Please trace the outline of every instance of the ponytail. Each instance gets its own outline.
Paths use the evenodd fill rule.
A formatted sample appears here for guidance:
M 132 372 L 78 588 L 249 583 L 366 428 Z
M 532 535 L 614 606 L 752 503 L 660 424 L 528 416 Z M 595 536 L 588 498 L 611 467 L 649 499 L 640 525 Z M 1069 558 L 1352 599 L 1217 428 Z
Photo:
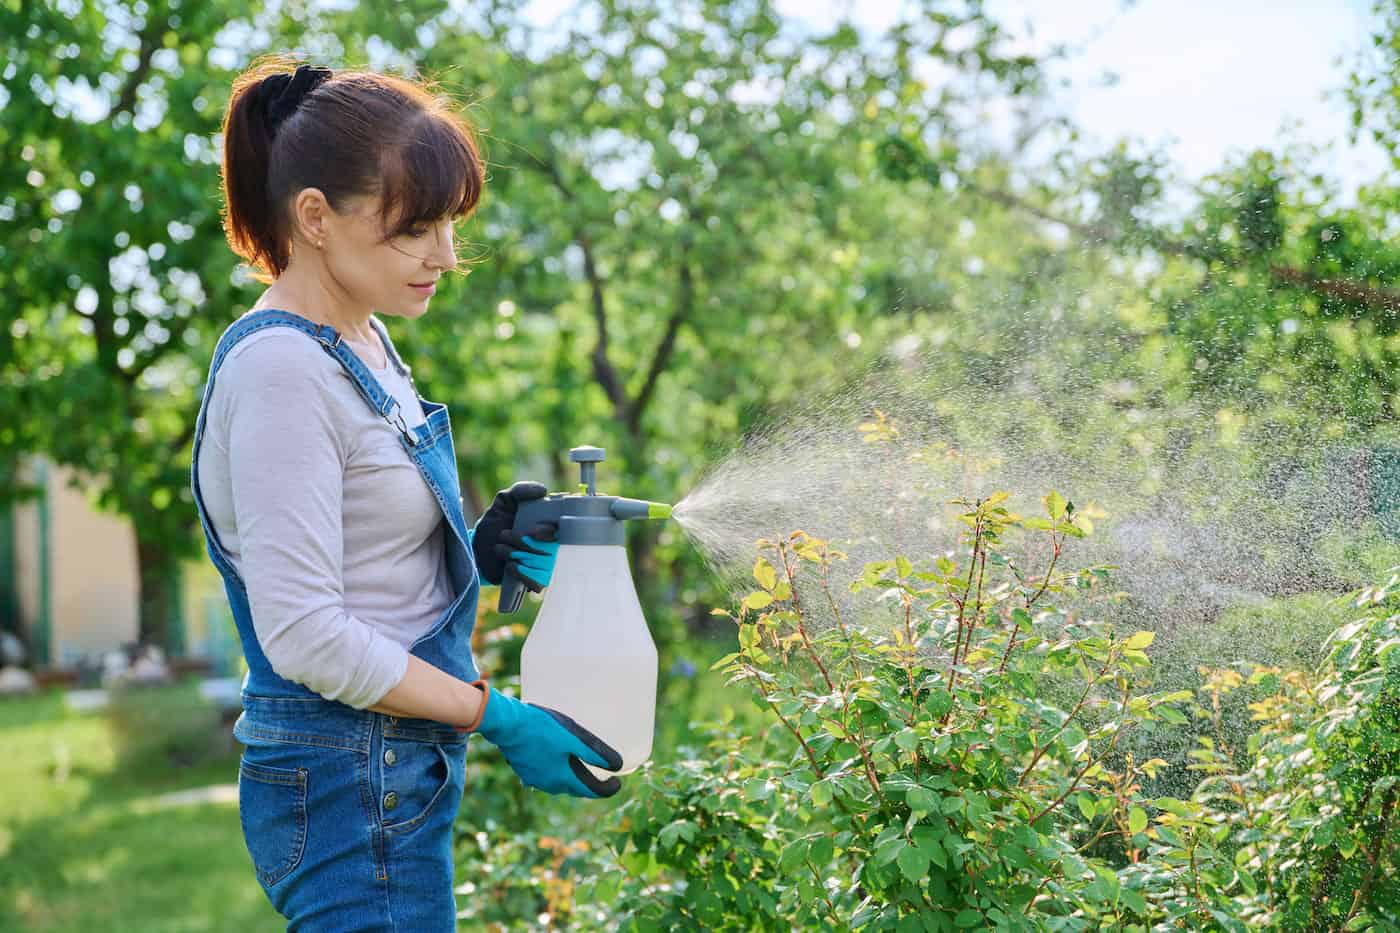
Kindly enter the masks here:
M 255 278 L 266 283 L 281 274 L 289 260 L 289 245 L 284 245 L 279 216 L 271 200 L 268 183 L 273 137 L 267 126 L 261 85 L 267 78 L 285 71 L 287 64 L 279 60 L 267 62 L 249 70 L 235 80 L 223 126 L 224 151 L 222 165 L 223 194 L 226 207 L 223 228 L 232 250 L 255 269 Z

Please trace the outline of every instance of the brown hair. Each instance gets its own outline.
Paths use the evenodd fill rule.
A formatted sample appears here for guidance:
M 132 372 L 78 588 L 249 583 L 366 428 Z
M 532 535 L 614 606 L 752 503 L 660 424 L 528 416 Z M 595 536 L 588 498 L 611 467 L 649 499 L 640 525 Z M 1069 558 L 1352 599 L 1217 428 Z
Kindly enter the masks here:
M 321 189 L 333 209 L 341 211 L 349 197 L 382 195 L 381 218 L 386 241 L 422 224 L 470 214 L 481 196 L 485 175 L 472 127 L 432 85 L 368 71 L 342 71 L 320 82 L 270 133 L 259 89 L 265 79 L 296 67 L 289 59 L 274 56 L 259 61 L 235 79 L 223 125 L 222 183 L 225 200 L 224 230 L 231 249 L 253 267 L 255 279 L 267 283 L 283 273 L 290 259 L 290 198 L 306 186 Z

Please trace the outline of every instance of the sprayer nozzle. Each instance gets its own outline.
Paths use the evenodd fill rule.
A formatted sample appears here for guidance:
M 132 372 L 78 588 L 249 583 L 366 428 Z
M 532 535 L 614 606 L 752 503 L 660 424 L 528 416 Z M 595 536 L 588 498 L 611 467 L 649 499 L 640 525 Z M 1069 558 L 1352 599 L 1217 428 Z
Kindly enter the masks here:
M 621 520 L 636 519 L 667 519 L 671 517 L 672 506 L 668 504 L 623 498 L 617 498 L 612 502 L 610 510 L 614 518 Z

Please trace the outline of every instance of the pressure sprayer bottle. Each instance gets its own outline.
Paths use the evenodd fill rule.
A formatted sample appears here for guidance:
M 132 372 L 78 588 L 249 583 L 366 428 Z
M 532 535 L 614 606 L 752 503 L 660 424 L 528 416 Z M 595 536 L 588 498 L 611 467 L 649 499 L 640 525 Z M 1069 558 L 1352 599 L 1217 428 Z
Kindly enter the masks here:
M 658 654 L 641 609 L 628 564 L 623 522 L 630 519 L 669 519 L 671 505 L 596 494 L 596 467 L 605 457 L 604 449 L 584 446 L 570 450 L 570 460 L 580 464 L 581 481 L 578 494 L 557 493 L 520 504 L 513 528 L 523 535 L 541 521 L 557 522 L 559 549 L 550 584 L 545 591 L 542 606 L 521 650 L 521 699 L 565 713 L 619 752 L 624 762 L 620 773 L 630 773 L 649 758 L 653 744 Z M 521 578 L 508 568 L 501 586 L 498 608 L 503 614 L 517 611 L 526 589 Z M 602 780 L 613 773 L 590 767 Z

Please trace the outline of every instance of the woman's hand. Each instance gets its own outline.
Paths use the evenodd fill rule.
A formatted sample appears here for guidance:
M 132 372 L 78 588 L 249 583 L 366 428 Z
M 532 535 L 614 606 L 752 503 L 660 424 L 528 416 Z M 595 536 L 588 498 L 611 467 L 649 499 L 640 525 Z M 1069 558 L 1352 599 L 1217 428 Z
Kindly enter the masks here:
M 545 497 L 548 489 L 542 484 L 530 481 L 521 481 L 497 493 L 491 505 L 478 521 L 470 535 L 473 554 L 482 580 L 493 585 L 500 585 L 508 567 L 516 572 L 530 590 L 537 593 L 549 583 L 558 549 L 556 523 L 542 522 L 520 534 L 513 528 L 520 503 Z
M 591 732 L 561 712 L 531 703 L 526 703 L 491 689 L 483 679 L 474 682 L 484 693 L 480 721 L 463 732 L 477 732 L 500 749 L 507 762 L 524 784 L 554 794 L 564 793 L 583 798 L 611 797 L 620 790 L 620 778 L 615 776 L 601 782 L 584 764 L 612 771 L 620 769 L 624 763 L 619 753 Z

